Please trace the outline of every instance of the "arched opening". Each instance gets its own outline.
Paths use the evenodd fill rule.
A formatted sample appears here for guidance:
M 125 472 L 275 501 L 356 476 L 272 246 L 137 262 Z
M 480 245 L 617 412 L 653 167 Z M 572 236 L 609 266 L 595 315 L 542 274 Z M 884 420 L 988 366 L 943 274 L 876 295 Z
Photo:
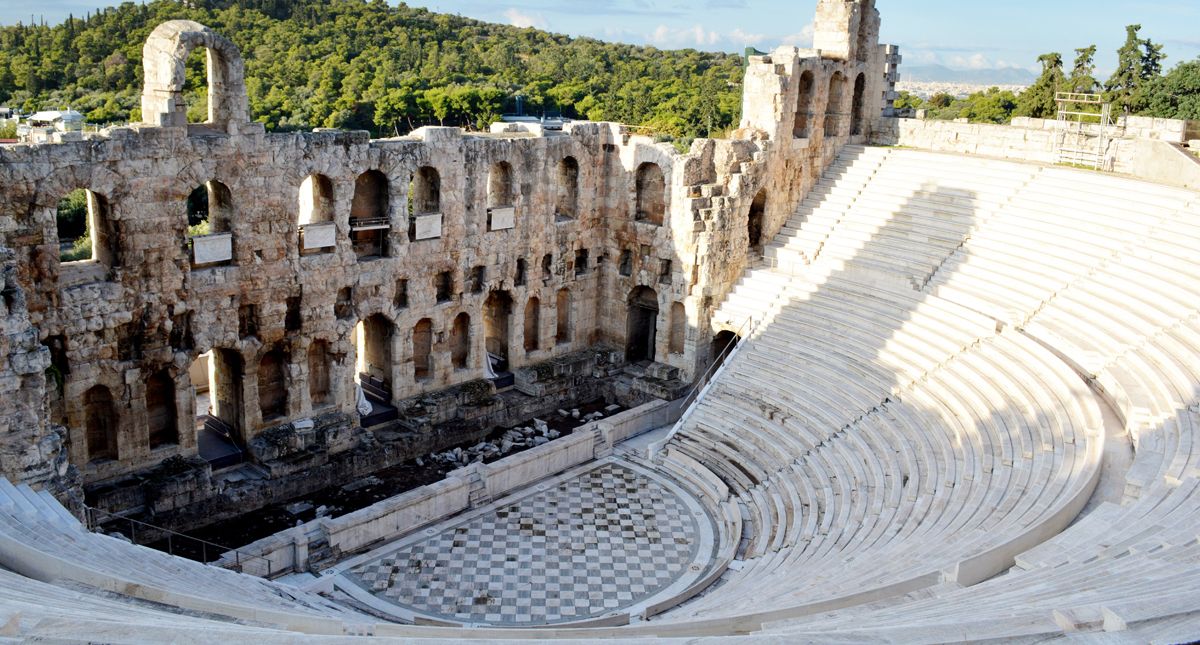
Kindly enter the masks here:
M 487 197 L 487 230 L 505 230 L 513 228 L 515 224 L 515 196 L 512 167 L 508 162 L 501 161 L 494 164 L 489 171 Z
M 526 352 L 532 352 L 538 350 L 540 345 L 540 300 L 536 297 L 531 297 L 527 302 L 524 312 L 523 345 Z
M 511 295 L 506 291 L 492 291 L 488 296 L 484 304 L 484 322 L 485 346 L 492 369 L 498 374 L 507 371 L 510 357 L 509 351 L 510 323 L 513 301 Z
M 807 138 L 810 134 L 810 124 L 812 113 L 812 107 L 814 83 L 814 77 L 811 71 L 806 71 L 801 74 L 799 81 L 797 107 L 794 119 L 794 127 L 793 134 L 795 138 Z
M 392 342 L 394 326 L 390 320 L 381 314 L 375 314 L 359 322 L 355 329 L 355 341 L 357 353 L 357 364 L 358 380 L 367 396 L 381 403 L 389 403 L 392 393 Z
M 119 458 L 117 433 L 119 420 L 111 392 L 106 386 L 98 385 L 86 391 L 83 398 L 84 410 L 84 417 L 87 451 L 89 461 L 114 460 Z
M 179 441 L 178 420 L 175 381 L 167 370 L 162 370 L 150 376 L 146 383 L 145 401 L 149 441 L 149 445 L 152 450 L 166 445 L 176 445 Z
M 568 289 L 564 288 L 557 291 L 556 302 L 556 335 L 555 339 L 557 344 L 561 344 L 570 343 L 572 339 L 572 329 L 573 325 L 572 316 L 571 294 Z
M 329 353 L 329 342 L 318 340 L 311 343 L 307 354 L 308 374 L 308 387 L 311 406 L 315 410 L 329 405 L 332 399 L 331 394 L 330 360 Z
M 834 73 L 830 80 L 828 97 L 825 115 L 824 133 L 826 137 L 839 137 L 843 115 L 842 112 L 846 81 L 845 77 L 840 71 Z
M 410 193 L 411 211 L 418 215 L 439 213 L 441 209 L 440 204 L 440 176 L 437 170 L 431 167 L 426 166 L 418 169 L 414 176 Z
M 210 93 L 209 83 L 211 60 L 216 54 L 207 48 L 203 47 L 197 47 L 188 54 L 185 65 L 185 80 L 183 90 L 183 99 L 186 105 L 187 124 L 205 124 L 211 122 L 213 109 Z
M 763 222 L 766 208 L 767 192 L 764 187 L 755 197 L 749 209 L 747 223 L 748 241 L 749 247 L 751 252 L 761 255 L 763 251 Z
M 390 192 L 386 176 L 378 170 L 370 170 L 363 173 L 356 178 L 350 213 L 351 240 L 357 257 L 360 261 L 386 257 L 388 232 L 390 228 L 389 211 Z
M 558 197 L 556 204 L 556 221 L 564 221 L 575 219 L 577 215 L 579 192 L 579 164 L 575 158 L 568 156 L 561 161 L 559 165 Z
M 470 324 L 470 316 L 464 312 L 457 315 L 453 322 L 450 337 L 450 346 L 452 367 L 457 370 L 467 369 L 469 363 L 471 351 Z
M 194 189 L 187 198 L 188 241 L 192 254 L 193 268 L 203 268 L 226 265 L 232 262 L 233 252 L 231 228 L 234 215 L 232 201 L 232 191 L 224 184 L 214 179 Z
M 185 20 L 172 20 L 160 24 L 150 35 L 143 48 L 144 78 L 141 104 L 143 122 L 155 126 L 185 126 L 189 120 L 203 123 L 231 135 L 237 131 L 231 125 L 249 122 L 249 106 L 244 84 L 244 66 L 238 49 L 228 40 L 199 23 Z
M 433 374 L 432 355 L 432 343 L 433 337 L 432 322 L 429 318 L 421 319 L 413 328 L 413 352 L 414 378 L 418 381 L 427 381 L 431 379 Z
M 409 223 L 409 240 L 414 241 L 441 237 L 441 206 L 440 197 L 441 193 L 440 176 L 437 170 L 427 165 L 418 169 L 410 181 L 408 201 Z
M 488 208 L 504 208 L 511 207 L 515 204 L 514 196 L 512 167 L 508 162 L 502 161 L 493 164 L 489 172 L 487 197 L 488 197 Z
M 244 443 L 242 420 L 242 401 L 244 366 L 241 356 L 235 350 L 219 349 L 212 352 L 209 367 L 210 399 L 211 415 L 225 425 L 229 435 L 240 443 Z
M 710 348 L 710 360 L 712 364 L 719 366 L 741 339 L 734 332 L 728 331 L 722 331 L 713 338 Z
M 860 73 L 857 77 L 854 86 L 853 93 L 851 117 L 852 128 L 851 135 L 858 136 L 864 134 L 864 104 L 865 82 L 865 74 Z
M 635 220 L 658 225 L 663 224 L 666 208 L 666 189 L 665 178 L 661 169 L 657 164 L 648 162 L 640 165 L 637 170 L 635 183 L 636 199 Z
M 332 252 L 336 245 L 336 230 L 334 223 L 335 195 L 332 181 L 326 175 L 314 174 L 307 177 L 302 183 L 299 190 L 298 221 L 301 238 L 300 248 L 302 253 Z
M 288 395 L 286 377 L 287 357 L 281 350 L 272 350 L 263 355 L 260 360 L 257 373 L 259 404 L 262 422 L 269 422 L 278 420 L 287 416 Z
M 93 262 L 108 268 L 115 265 L 111 247 L 113 240 L 108 202 L 105 198 L 89 190 L 77 189 L 67 194 L 58 204 L 56 212 L 56 229 L 60 262 L 64 264 Z
M 659 309 L 657 292 L 648 287 L 640 286 L 631 291 L 628 301 L 626 359 L 631 362 L 651 361 L 655 360 L 656 348 L 657 321 Z
M 685 346 L 686 334 L 688 323 L 685 305 L 681 302 L 676 302 L 671 305 L 670 322 L 670 330 L 668 346 L 669 353 L 674 354 L 683 354 Z

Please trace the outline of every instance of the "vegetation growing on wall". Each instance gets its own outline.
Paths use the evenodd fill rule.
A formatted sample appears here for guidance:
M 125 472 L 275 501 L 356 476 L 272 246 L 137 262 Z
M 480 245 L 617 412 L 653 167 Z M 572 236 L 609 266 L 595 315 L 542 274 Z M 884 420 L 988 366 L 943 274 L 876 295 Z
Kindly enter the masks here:
M 130 2 L 55 25 L 19 25 L 0 28 L 0 102 L 28 111 L 69 106 L 84 113 L 88 122 L 113 123 L 140 120 L 142 44 L 155 25 L 169 19 L 190 19 L 206 24 L 236 42 L 246 59 L 247 85 L 253 117 L 272 131 L 329 127 L 366 129 L 388 137 L 429 123 L 482 128 L 514 108 L 519 95 L 527 114 L 547 114 L 646 125 L 675 138 L 703 136 L 735 124 L 740 114 L 742 60 L 739 56 L 690 50 L 665 51 L 481 22 L 377 0 L 199 0 L 187 3 L 159 0 L 143 5 Z M 189 58 L 188 103 L 194 119 L 204 113 L 203 56 Z

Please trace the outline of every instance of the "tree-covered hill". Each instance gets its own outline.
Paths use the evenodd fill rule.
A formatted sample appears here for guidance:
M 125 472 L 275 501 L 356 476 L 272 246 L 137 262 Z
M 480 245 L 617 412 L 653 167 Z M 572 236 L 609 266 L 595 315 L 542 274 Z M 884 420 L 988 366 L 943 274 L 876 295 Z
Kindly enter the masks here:
M 318 127 L 362 128 L 385 136 L 436 123 L 481 127 L 513 107 L 517 96 L 523 96 L 524 111 L 647 125 L 662 133 L 681 138 L 709 135 L 736 123 L 740 111 L 742 58 L 732 55 L 631 46 L 488 23 L 372 0 L 156 0 L 144 5 L 132 3 L 67 20 L 61 25 L 19 25 L 0 28 L 0 102 L 27 111 L 70 106 L 84 114 L 90 123 L 113 123 L 139 119 L 142 45 L 152 29 L 166 19 L 191 19 L 210 26 L 238 44 L 246 60 L 247 84 L 252 114 L 272 131 Z M 203 114 L 203 57 L 197 53 L 190 61 L 189 106 L 196 116 Z

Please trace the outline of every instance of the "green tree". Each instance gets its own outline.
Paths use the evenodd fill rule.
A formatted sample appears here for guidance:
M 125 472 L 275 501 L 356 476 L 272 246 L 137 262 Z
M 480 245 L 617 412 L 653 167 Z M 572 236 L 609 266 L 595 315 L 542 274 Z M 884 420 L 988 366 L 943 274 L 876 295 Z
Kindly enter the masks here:
M 1200 120 L 1200 58 L 1177 65 L 1165 76 L 1151 80 L 1144 89 L 1148 113 L 1155 116 L 1178 119 Z
M 902 90 L 893 104 L 896 109 L 921 109 L 925 102 L 917 95 Z
M 1055 98 L 1056 93 L 1062 90 L 1066 82 L 1063 70 L 1063 60 L 1061 54 L 1056 52 L 1039 55 L 1038 62 L 1042 64 L 1042 72 L 1038 79 L 1017 98 L 1016 115 L 1037 118 L 1050 118 L 1057 113 Z
M 1094 45 L 1074 50 L 1076 55 L 1068 85 L 1071 92 L 1078 93 L 1094 93 L 1099 82 L 1094 78 L 1095 68 L 1094 58 L 1098 48 Z
M 1141 25 L 1126 26 L 1126 41 L 1118 51 L 1118 66 L 1105 85 L 1106 100 L 1119 106 L 1126 114 L 1144 110 L 1148 100 L 1145 91 L 1146 86 L 1162 74 L 1162 62 L 1166 57 L 1160 45 L 1139 37 Z

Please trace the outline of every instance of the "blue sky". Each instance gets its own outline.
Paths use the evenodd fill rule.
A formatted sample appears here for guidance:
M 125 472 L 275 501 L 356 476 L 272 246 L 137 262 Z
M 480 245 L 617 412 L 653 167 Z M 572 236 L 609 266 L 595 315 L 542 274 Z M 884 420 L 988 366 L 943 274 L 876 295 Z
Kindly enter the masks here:
M 1144 26 L 1143 35 L 1166 45 L 1169 65 L 1200 56 L 1200 3 L 1195 0 L 1164 0 L 1136 3 L 1112 0 L 1010 0 L 1004 2 L 969 0 L 876 0 L 884 21 L 882 40 L 900 45 L 909 65 L 936 63 L 962 69 L 1017 66 L 1035 69 L 1037 54 L 1059 50 L 1069 62 L 1075 48 L 1095 43 L 1100 49 L 1099 65 L 1103 73 L 1115 65 L 1115 51 L 1124 39 L 1124 24 L 1138 22 Z M 412 0 L 409 4 L 490 21 L 543 28 L 562 33 L 669 48 L 692 47 L 711 50 L 738 51 L 749 44 L 765 50 L 779 44 L 808 45 L 815 0 Z M 61 20 L 71 11 L 77 15 L 102 4 L 105 0 L 4 0 L 0 25 L 29 20 L 29 15 L 45 16 L 47 21 Z

